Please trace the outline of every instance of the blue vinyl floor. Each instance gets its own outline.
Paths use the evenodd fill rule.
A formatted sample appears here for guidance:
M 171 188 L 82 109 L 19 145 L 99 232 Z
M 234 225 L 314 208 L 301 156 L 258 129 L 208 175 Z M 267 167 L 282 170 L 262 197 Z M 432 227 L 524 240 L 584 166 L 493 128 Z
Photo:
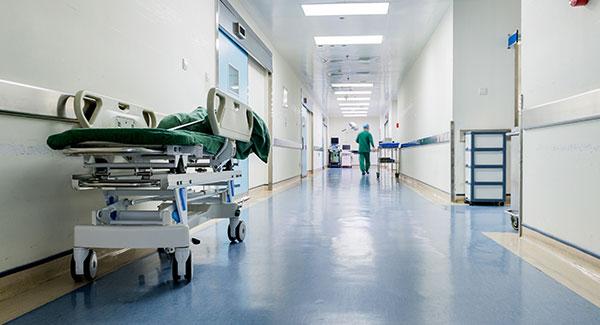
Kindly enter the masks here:
M 193 248 L 195 269 L 193 282 L 186 285 L 175 285 L 171 279 L 170 263 L 155 254 L 136 262 L 17 319 L 15 323 L 29 324 L 104 323 L 289 324 L 600 324 L 600 309 L 550 278 L 483 235 L 487 231 L 513 231 L 501 207 L 442 206 L 433 203 L 386 175 L 378 182 L 374 175 L 362 178 L 357 170 L 330 170 L 244 210 L 243 217 L 248 222 L 248 233 L 244 244 L 230 245 L 226 235 L 226 220 L 197 234 L 203 243 Z

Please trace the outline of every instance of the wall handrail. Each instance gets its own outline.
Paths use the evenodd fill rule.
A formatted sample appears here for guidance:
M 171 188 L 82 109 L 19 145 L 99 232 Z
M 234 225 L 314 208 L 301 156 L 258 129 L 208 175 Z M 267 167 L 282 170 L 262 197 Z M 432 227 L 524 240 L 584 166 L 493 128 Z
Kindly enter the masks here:
M 448 143 L 450 142 L 450 133 L 449 131 L 436 135 L 434 135 L 422 138 L 412 141 L 404 143 L 403 142 L 400 146 L 401 149 L 419 146 L 429 145 L 433 144 Z
M 544 128 L 600 119 L 600 88 L 577 95 L 556 101 L 544 104 L 527 109 L 522 112 L 523 116 L 523 129 L 528 130 Z
M 302 150 L 303 146 L 301 143 L 286 139 L 280 138 L 273 138 L 273 144 L 272 142 L 273 147 L 285 148 L 289 149 Z
M 39 119 L 59 121 L 71 123 L 78 123 L 74 111 L 65 108 L 72 105 L 74 95 L 69 93 L 34 86 L 0 79 L 0 114 L 5 115 Z

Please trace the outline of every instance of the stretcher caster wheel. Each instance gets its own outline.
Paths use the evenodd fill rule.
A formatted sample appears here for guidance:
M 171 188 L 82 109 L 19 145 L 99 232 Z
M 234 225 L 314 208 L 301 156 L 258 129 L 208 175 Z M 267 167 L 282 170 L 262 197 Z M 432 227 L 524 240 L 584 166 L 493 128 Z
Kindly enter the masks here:
M 89 250 L 88 256 L 86 258 L 84 262 L 84 275 L 85 279 L 89 281 L 93 281 L 95 278 L 97 274 L 97 269 L 98 265 L 97 256 L 96 252 L 93 250 Z
M 512 228 L 516 231 L 518 231 L 519 227 L 519 219 L 517 217 L 513 216 L 511 216 L 511 222 Z
M 230 241 L 230 242 L 234 243 L 236 242 L 236 238 L 234 234 L 232 237 L 231 223 L 229 226 L 228 224 L 227 234 L 228 238 Z
M 246 230 L 246 225 L 244 221 L 240 221 L 236 228 L 236 238 L 238 242 L 243 242 L 244 238 L 245 240 Z
M 227 233 L 229 240 L 233 243 L 237 242 L 241 242 L 245 239 L 246 231 L 246 225 L 244 221 L 240 220 L 235 227 L 235 229 L 232 229 L 232 224 L 230 223 L 228 227 Z
M 189 250 L 189 254 L 185 262 L 185 271 L 183 275 L 183 279 L 184 278 L 186 282 L 190 282 L 192 280 L 193 274 L 192 252 L 190 251 Z M 180 281 L 182 275 L 179 274 L 179 263 L 175 255 L 172 260 L 172 274 L 174 282 L 177 283 Z

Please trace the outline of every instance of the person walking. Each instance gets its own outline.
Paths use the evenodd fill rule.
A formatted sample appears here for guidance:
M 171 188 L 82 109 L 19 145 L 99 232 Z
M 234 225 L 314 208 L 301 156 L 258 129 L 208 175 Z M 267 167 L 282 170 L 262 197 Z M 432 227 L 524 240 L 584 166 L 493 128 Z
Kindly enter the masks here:
M 371 148 L 374 148 L 374 144 L 372 135 L 369 131 L 369 124 L 364 124 L 362 132 L 357 135 L 356 141 L 359 145 L 359 157 L 360 167 L 362 175 L 369 174 L 370 164 L 370 156 Z

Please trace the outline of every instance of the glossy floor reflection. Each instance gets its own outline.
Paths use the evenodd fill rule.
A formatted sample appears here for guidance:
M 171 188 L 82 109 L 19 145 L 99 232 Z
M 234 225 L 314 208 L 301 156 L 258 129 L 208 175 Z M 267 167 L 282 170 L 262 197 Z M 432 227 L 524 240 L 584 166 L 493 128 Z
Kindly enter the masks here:
M 229 246 L 225 231 L 228 223 L 222 222 L 199 233 L 202 243 L 194 248 L 195 273 L 193 282 L 187 285 L 176 285 L 172 282 L 169 263 L 154 254 L 17 319 L 15 323 L 177 323 L 190 322 L 194 323 L 361 324 L 504 324 L 508 323 L 543 324 L 590 324 L 600 322 L 600 309 L 556 282 L 483 235 L 484 231 L 512 231 L 502 208 L 485 207 L 442 206 L 433 204 L 410 189 L 386 177 L 379 183 L 374 176 L 362 177 L 357 170 L 330 170 L 243 211 L 249 227 L 246 243 Z

